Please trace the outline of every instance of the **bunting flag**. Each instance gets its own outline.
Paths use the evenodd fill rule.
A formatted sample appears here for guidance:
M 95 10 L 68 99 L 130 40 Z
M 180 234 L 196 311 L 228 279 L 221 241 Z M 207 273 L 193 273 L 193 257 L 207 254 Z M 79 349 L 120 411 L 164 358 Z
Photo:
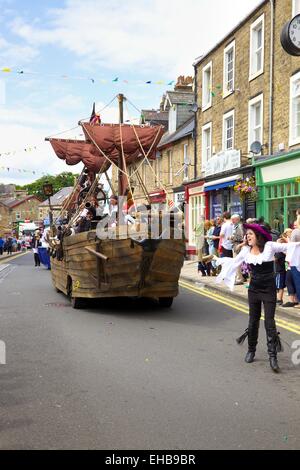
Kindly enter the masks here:
M 34 170 L 18 169 L 20 168 L 6 167 L 2 166 L 1 168 L 0 166 L 0 171 L 8 171 L 6 172 L 15 171 L 21 173 L 21 172 L 26 173 L 30 173 L 34 175 L 39 174 L 40 174 L 44 176 L 48 173 L 46 173 Z
M 24 149 L 16 149 L 9 151 L 4 151 L 0 152 L 0 157 L 9 156 L 14 156 L 17 154 L 15 153 L 24 152 L 32 152 L 38 150 L 38 148 L 39 147 L 31 145 L 33 146 L 22 148 Z
M 24 75 L 37 76 L 45 76 L 49 78 L 56 78 L 66 80 L 70 79 L 71 80 L 85 80 L 90 81 L 93 85 L 97 83 L 106 84 L 112 83 L 116 83 L 120 82 L 120 77 L 116 77 L 111 79 L 112 80 L 106 79 L 98 79 L 94 77 L 85 77 L 73 76 L 65 74 L 57 75 L 49 74 L 45 74 L 41 72 L 27 72 L 22 69 L 22 70 L 13 69 L 9 67 L 1 67 L 0 72 L 10 74 Z M 169 81 L 170 80 L 160 80 L 156 81 L 150 80 L 142 81 L 144 80 L 129 80 L 125 79 L 121 81 L 127 84 L 154 85 L 165 85 L 172 86 L 177 81 L 173 80 Z

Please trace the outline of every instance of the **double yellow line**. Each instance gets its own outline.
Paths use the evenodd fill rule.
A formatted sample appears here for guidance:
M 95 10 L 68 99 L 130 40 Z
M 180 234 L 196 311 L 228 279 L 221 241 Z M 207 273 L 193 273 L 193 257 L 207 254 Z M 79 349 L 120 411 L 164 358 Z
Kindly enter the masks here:
M 247 306 L 239 301 L 234 299 L 230 299 L 226 297 L 209 290 L 205 288 L 198 288 L 187 282 L 181 280 L 179 283 L 180 286 L 197 294 L 210 299 L 214 300 L 242 313 L 249 315 L 249 311 Z M 289 331 L 300 335 L 300 325 L 277 317 L 276 318 L 276 324 L 282 328 Z M 261 320 L 264 320 L 264 316 L 262 313 Z

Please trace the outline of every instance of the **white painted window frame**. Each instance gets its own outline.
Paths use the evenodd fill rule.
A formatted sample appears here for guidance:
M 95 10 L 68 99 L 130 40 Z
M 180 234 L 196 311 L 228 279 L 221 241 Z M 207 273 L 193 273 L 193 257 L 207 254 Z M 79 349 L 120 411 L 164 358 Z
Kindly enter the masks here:
M 253 134 L 253 130 L 251 126 L 252 122 L 252 114 L 251 114 L 253 106 L 260 102 L 261 104 L 261 143 L 263 146 L 264 130 L 264 101 L 263 103 L 264 96 L 262 92 L 261 94 L 250 100 L 249 99 L 248 110 L 248 150 L 250 151 L 251 144 L 253 143 L 252 134 Z
M 292 0 L 292 18 L 296 16 L 298 14 L 300 14 L 300 0 Z
M 208 159 L 212 157 L 212 122 L 210 122 L 203 126 L 202 127 L 202 141 L 201 150 L 202 148 L 201 157 L 201 165 L 202 171 L 205 171 L 206 167 L 206 162 L 207 164 Z M 207 145 L 205 149 L 204 146 L 204 135 L 207 131 L 209 128 L 210 132 L 210 155 L 211 156 L 207 157 Z
M 300 82 L 300 72 L 299 72 L 295 74 L 290 78 L 290 102 L 289 123 L 289 145 L 290 147 L 296 145 L 300 143 L 300 136 L 295 138 L 293 133 L 294 123 L 295 122 L 293 114 L 293 100 L 297 95 L 293 93 L 293 88 L 294 82 L 298 81 L 299 80 Z M 300 88 L 299 91 L 299 95 L 297 96 L 300 96 Z
M 183 147 L 184 164 L 183 177 L 183 181 L 188 181 L 189 177 L 188 172 L 189 168 L 188 166 L 190 162 L 189 163 L 188 152 L 188 144 L 184 144 Z
M 250 28 L 250 51 L 249 72 L 249 81 L 253 80 L 259 76 L 264 73 L 264 52 L 265 46 L 264 42 L 265 30 L 265 17 L 264 13 L 254 22 L 253 22 Z M 254 72 L 253 71 L 253 49 L 254 33 L 260 24 L 262 24 L 262 62 L 261 69 Z
M 212 61 L 211 61 L 203 68 L 202 73 L 202 112 L 207 110 L 207 109 L 211 108 L 212 104 L 212 92 L 213 72 L 213 68 Z M 206 74 L 209 69 L 210 69 L 210 81 L 208 85 L 208 91 L 209 100 L 205 103 L 205 91 L 207 91 L 205 88 L 206 80 L 205 81 Z
M 223 115 L 223 130 L 222 137 L 223 135 L 222 142 L 222 147 L 223 151 L 232 150 L 234 149 L 235 143 L 235 111 L 234 109 L 228 112 Z M 227 149 L 226 147 L 227 135 L 227 129 L 225 128 L 226 124 L 226 121 L 232 117 L 233 119 L 233 128 L 232 143 L 232 147 L 231 149 Z
M 223 80 L 223 98 L 225 98 L 233 93 L 235 88 L 235 40 L 233 40 L 224 50 Z M 233 50 L 233 84 L 232 89 L 228 89 L 228 64 L 227 57 L 231 50 Z
M 167 154 L 168 162 L 168 184 L 171 185 L 173 184 L 173 157 L 172 150 L 168 150 Z

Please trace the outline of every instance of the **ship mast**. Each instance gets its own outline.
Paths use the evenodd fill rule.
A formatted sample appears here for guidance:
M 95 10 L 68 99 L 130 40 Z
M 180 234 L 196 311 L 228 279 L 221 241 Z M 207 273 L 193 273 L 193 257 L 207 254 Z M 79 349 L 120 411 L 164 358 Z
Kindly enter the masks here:
M 127 177 L 121 170 L 125 171 L 123 159 L 121 150 L 119 153 L 118 165 L 120 170 L 118 172 L 118 195 L 123 197 L 128 186 L 128 182 Z M 124 119 L 123 104 L 125 99 L 126 99 L 123 94 L 119 94 L 118 96 L 119 108 L 119 122 L 121 125 L 124 123 Z

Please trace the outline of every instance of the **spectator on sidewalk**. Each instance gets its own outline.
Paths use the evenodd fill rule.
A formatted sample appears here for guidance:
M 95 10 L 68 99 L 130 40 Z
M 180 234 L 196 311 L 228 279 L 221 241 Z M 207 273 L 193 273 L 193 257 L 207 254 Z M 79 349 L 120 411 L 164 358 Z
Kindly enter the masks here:
M 298 258 L 296 254 L 291 264 L 291 270 L 296 291 L 297 298 L 300 303 L 300 255 Z M 300 242 L 300 215 L 298 215 L 294 225 L 295 229 L 292 232 L 291 238 L 291 242 Z M 294 307 L 300 309 L 300 305 L 297 305 Z
M 285 308 L 288 307 L 293 307 L 299 304 L 297 300 L 295 284 L 294 283 L 292 274 L 290 264 L 286 262 L 286 284 L 288 295 L 288 301 L 281 306 Z M 288 242 L 290 241 L 292 232 L 292 229 L 289 228 L 285 230 L 283 234 L 283 238 Z
M 231 216 L 231 220 L 233 225 L 233 233 L 231 238 L 233 250 L 233 258 L 235 258 L 239 253 L 240 252 L 243 245 L 244 239 L 244 232 L 243 228 L 239 214 L 234 214 Z M 244 281 L 244 278 L 240 266 L 237 271 L 235 283 L 235 285 L 243 285 Z
M 3 238 L 1 236 L 0 239 L 0 255 L 3 255 L 4 243 L 5 243 Z
M 204 225 L 204 244 L 203 242 L 201 261 L 198 261 L 198 272 L 201 271 L 203 277 L 204 276 L 209 276 L 211 275 L 212 267 L 211 262 L 208 258 L 207 262 L 205 259 L 210 254 L 209 251 L 209 244 L 207 238 L 209 231 L 211 228 L 211 224 L 210 220 L 205 220 Z
M 286 257 L 284 253 L 276 253 L 274 257 L 275 259 L 275 265 L 276 283 L 277 295 L 277 299 L 276 303 L 279 305 L 283 305 L 283 298 L 284 290 L 286 286 L 286 274 L 285 261 Z
M 40 235 L 39 231 L 37 231 L 32 240 L 32 244 L 31 244 L 34 256 L 35 267 L 40 266 L 40 260 L 38 251 L 38 247 L 41 246 Z
M 202 251 L 204 244 L 204 218 L 205 217 L 201 216 L 200 217 L 199 223 L 194 227 L 195 240 L 198 259 L 198 272 L 201 271 L 201 266 L 203 255 Z
M 233 234 L 233 225 L 231 220 L 231 216 L 230 212 L 224 212 L 223 217 L 224 221 L 220 232 L 220 249 L 221 253 L 220 256 L 222 257 L 233 258 L 233 245 L 231 239 L 231 238 Z
M 10 236 L 7 240 L 6 245 L 7 255 L 11 255 L 12 253 L 12 239 Z

